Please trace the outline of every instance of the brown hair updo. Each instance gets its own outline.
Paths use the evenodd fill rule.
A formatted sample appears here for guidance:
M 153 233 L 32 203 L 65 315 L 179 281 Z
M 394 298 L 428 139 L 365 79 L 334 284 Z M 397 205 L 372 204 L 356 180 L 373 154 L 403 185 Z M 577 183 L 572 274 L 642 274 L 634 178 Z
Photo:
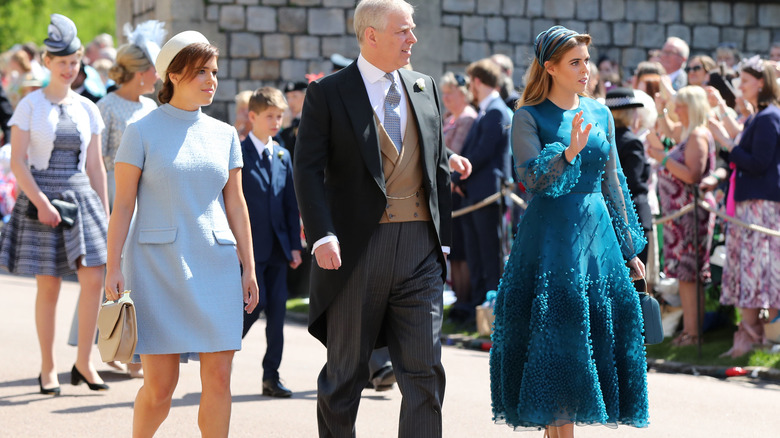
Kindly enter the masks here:
M 218 48 L 210 44 L 204 43 L 194 43 L 187 46 L 177 53 L 170 63 L 163 79 L 163 84 L 162 88 L 158 94 L 158 99 L 162 104 L 169 103 L 174 93 L 174 85 L 170 79 L 170 74 L 182 74 L 181 82 L 187 82 L 193 79 L 198 73 L 199 69 L 211 59 L 218 56 L 219 52 Z

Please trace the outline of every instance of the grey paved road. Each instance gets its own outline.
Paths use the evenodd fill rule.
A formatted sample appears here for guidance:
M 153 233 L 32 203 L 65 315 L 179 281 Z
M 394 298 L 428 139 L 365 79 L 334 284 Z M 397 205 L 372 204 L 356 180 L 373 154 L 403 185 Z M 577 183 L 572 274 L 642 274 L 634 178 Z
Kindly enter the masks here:
M 93 394 L 84 386 L 62 385 L 63 397 L 53 398 L 38 394 L 36 378 L 40 364 L 33 318 L 34 280 L 0 274 L 0 433 L 0 437 L 130 437 L 133 399 L 141 381 L 124 379 L 101 364 L 101 374 L 111 386 L 111 391 Z M 652 425 L 648 429 L 588 427 L 577 428 L 577 437 L 686 437 L 719 438 L 780 436 L 780 386 L 773 384 L 756 384 L 745 381 L 724 381 L 700 377 L 651 373 L 649 377 Z M 234 400 L 231 427 L 231 437 L 316 437 L 316 377 L 325 359 L 325 350 L 301 325 L 288 324 L 286 328 L 286 348 L 280 374 L 296 396 L 285 401 L 260 396 L 260 364 L 265 345 L 262 327 L 253 329 L 235 358 L 232 386 Z M 517 437 L 508 427 L 493 425 L 490 420 L 488 357 L 486 353 L 445 347 L 443 356 L 448 382 L 443 413 L 445 437 Z M 158 432 L 159 437 L 198 437 L 196 420 L 200 389 L 197 362 L 182 366 L 180 380 L 169 417 Z M 396 437 L 400 392 L 396 389 L 385 393 L 364 391 L 357 424 L 358 437 Z M 76 351 L 65 343 L 78 291 L 77 283 L 65 281 L 58 309 L 57 353 L 59 358 L 60 382 L 67 382 Z M 518 436 L 541 437 L 541 432 L 529 432 Z

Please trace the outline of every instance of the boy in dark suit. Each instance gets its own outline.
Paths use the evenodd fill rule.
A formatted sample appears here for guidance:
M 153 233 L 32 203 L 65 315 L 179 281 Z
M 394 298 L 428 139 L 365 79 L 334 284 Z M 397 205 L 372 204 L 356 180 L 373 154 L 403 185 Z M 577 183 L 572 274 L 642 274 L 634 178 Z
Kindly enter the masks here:
M 280 131 L 283 112 L 288 107 L 280 90 L 270 87 L 264 87 L 255 91 L 249 101 L 249 120 L 253 128 L 241 145 L 244 163 L 242 184 L 250 218 L 257 277 L 260 289 L 260 302 L 251 314 L 244 314 L 243 337 L 264 309 L 267 321 L 266 329 L 267 349 L 263 361 L 263 395 L 274 397 L 290 397 L 293 393 L 281 384 L 278 371 L 283 349 L 283 329 L 286 310 L 287 290 L 286 272 L 288 263 L 294 270 L 301 262 L 300 218 L 292 180 L 292 163 L 289 152 L 271 139 Z

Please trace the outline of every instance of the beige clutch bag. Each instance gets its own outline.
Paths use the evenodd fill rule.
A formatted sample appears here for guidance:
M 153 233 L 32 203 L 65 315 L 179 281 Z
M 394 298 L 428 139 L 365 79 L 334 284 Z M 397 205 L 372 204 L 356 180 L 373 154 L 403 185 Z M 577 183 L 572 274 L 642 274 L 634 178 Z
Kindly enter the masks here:
M 136 315 L 134 304 L 130 296 L 130 291 L 125 291 L 118 301 L 107 301 L 102 304 L 98 317 L 98 348 L 103 362 L 119 361 L 125 363 L 130 362 L 134 353 L 137 341 Z

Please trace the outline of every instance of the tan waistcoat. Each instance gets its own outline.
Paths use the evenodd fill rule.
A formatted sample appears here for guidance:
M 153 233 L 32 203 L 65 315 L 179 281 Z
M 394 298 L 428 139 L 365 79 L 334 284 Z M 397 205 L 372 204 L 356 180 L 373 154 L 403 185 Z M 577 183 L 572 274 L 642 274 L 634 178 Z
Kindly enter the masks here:
M 426 221 L 431 221 L 428 200 L 423 187 L 423 176 L 424 172 L 419 139 L 416 123 L 410 109 L 407 122 L 403 144 L 400 154 L 376 115 L 374 115 L 378 128 L 379 140 L 386 186 L 387 202 L 385 211 L 379 223 Z

